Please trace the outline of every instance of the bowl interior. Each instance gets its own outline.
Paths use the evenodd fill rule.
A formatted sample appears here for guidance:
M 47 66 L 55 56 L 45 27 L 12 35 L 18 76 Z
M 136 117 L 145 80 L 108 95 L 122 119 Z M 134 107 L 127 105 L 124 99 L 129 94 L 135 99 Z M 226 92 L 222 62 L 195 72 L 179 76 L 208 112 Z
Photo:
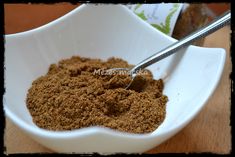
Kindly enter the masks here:
M 46 25 L 30 31 L 6 36 L 5 53 L 5 84 L 6 92 L 4 98 L 4 107 L 9 117 L 21 127 L 27 125 L 35 129 L 39 129 L 34 124 L 28 111 L 25 102 L 27 91 L 30 87 L 33 80 L 46 73 L 50 64 L 58 62 L 61 58 L 69 58 L 74 55 L 78 55 L 86 57 L 106 59 L 113 56 L 123 58 L 132 64 L 136 64 L 150 55 L 155 53 L 162 48 L 174 42 L 175 40 L 163 34 L 146 23 L 133 14 L 126 8 L 120 5 L 83 5 L 62 17 Z M 164 123 L 151 135 L 158 135 L 176 128 L 190 121 L 203 106 L 215 88 L 220 78 L 224 63 L 225 55 L 224 50 L 213 48 L 203 48 L 191 46 L 149 67 L 156 79 L 163 78 L 165 85 L 164 94 L 168 95 L 169 101 L 167 104 L 167 114 Z

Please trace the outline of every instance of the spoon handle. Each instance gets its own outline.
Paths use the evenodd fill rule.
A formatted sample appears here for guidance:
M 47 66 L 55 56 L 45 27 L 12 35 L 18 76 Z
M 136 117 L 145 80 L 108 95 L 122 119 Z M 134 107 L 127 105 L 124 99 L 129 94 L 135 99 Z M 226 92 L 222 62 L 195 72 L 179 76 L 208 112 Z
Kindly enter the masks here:
M 131 73 L 134 73 L 138 71 L 139 70 L 143 69 L 152 64 L 173 54 L 178 50 L 188 45 L 196 40 L 204 37 L 212 33 L 230 23 L 231 15 L 230 11 L 227 12 L 218 18 L 213 21 L 209 24 L 194 32 L 180 40 L 165 48 L 146 59 L 141 62 L 131 69 Z

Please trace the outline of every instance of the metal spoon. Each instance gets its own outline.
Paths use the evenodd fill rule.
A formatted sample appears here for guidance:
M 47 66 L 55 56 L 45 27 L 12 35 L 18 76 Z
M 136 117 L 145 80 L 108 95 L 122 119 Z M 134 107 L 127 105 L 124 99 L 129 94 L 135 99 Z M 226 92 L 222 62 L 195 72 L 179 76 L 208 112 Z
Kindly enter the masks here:
M 230 23 L 231 15 L 230 11 L 228 11 L 210 23 L 209 24 L 194 32 L 180 40 L 165 48 L 151 56 L 141 62 L 133 67 L 132 69 L 124 68 L 115 68 L 107 70 L 109 71 L 127 71 L 129 75 L 130 75 L 132 80 L 128 85 L 126 88 L 127 89 L 131 89 L 131 88 L 136 77 L 138 71 L 147 67 L 177 52 L 178 52 L 178 50 L 188 45 L 196 40 L 204 37 L 212 33 Z

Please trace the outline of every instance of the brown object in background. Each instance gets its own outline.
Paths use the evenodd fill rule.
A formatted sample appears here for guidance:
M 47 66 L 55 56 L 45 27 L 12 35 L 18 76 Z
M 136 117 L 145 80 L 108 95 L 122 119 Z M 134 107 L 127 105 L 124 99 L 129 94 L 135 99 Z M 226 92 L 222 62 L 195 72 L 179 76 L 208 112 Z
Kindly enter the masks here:
M 223 3 L 215 4 L 217 3 L 212 3 L 206 4 L 203 3 L 199 4 L 189 4 L 185 11 L 181 12 L 175 26 L 172 37 L 176 38 L 177 39 L 181 39 L 186 36 L 190 34 L 203 26 L 207 24 L 221 14 L 230 9 L 230 5 L 227 3 Z M 199 40 L 193 43 L 195 44 L 193 45 L 202 46 L 205 38 L 203 38 Z
M 206 4 L 209 9 L 213 12 L 215 16 L 218 16 L 224 13 L 225 11 L 230 10 L 231 6 L 230 7 L 230 3 L 218 3 L 220 4 L 216 3 L 209 3 L 207 4 Z
M 186 9 L 185 11 L 181 13 L 176 23 L 173 33 L 172 37 L 173 37 L 177 39 L 181 39 L 186 36 L 200 28 L 201 26 L 206 25 L 206 24 L 208 20 L 208 16 L 205 14 L 204 14 L 206 7 L 205 9 L 205 5 L 201 4 L 190 4 Z M 200 39 L 193 43 L 196 45 L 203 45 L 203 43 L 204 39 Z

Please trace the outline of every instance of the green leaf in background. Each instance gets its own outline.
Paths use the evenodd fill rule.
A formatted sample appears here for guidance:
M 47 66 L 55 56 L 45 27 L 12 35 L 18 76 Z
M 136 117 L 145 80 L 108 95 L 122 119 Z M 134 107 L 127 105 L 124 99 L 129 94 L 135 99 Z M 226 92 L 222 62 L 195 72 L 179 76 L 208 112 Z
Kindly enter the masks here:
M 135 8 L 134 9 L 135 12 L 140 6 L 141 8 L 141 4 L 137 4 Z
M 143 10 L 141 13 L 136 13 L 139 17 L 145 21 L 148 19 L 146 17 Z
M 160 25 L 156 24 L 151 24 L 151 25 L 162 32 L 166 34 L 169 34 L 170 32 L 170 22 L 172 17 L 177 10 L 179 6 L 178 4 L 174 4 L 172 9 L 171 10 L 171 11 L 167 16 L 165 20 L 165 24 L 163 24 L 161 23 Z
M 137 4 L 135 8 L 134 9 L 135 14 L 145 21 L 148 19 L 146 17 L 143 10 L 141 13 L 137 13 L 136 10 L 142 6 L 141 4 Z
M 166 34 L 170 33 L 168 31 L 170 30 L 167 30 L 167 29 L 164 25 L 152 24 L 151 25 L 160 31 Z M 162 24 L 162 23 L 161 22 L 161 24 Z

